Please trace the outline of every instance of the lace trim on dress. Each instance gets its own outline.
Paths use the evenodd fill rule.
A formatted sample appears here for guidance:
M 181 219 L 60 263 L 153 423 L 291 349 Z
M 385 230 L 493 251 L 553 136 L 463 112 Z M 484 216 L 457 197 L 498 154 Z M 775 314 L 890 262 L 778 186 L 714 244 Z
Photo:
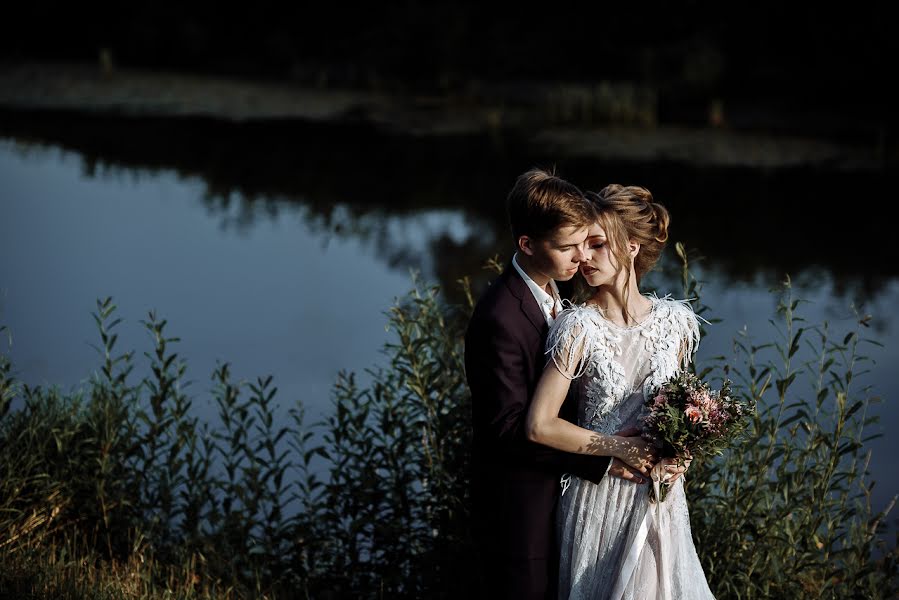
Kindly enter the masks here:
M 579 424 L 588 429 L 610 435 L 621 429 L 622 421 L 617 407 L 635 390 L 629 389 L 624 368 L 614 357 L 621 355 L 621 334 L 639 329 L 650 357 L 650 376 L 643 381 L 642 391 L 645 398 L 680 368 L 687 368 L 699 341 L 699 324 L 689 300 L 677 300 L 668 295 L 661 298 L 653 294 L 646 296 L 654 302 L 649 316 L 640 323 L 630 328 L 620 328 L 606 320 L 597 309 L 584 305 L 575 305 L 567 300 L 563 301 L 565 308 L 557 317 L 548 334 L 546 352 L 562 374 L 570 379 L 587 378 L 584 387 L 585 404 L 579 418 Z M 563 495 L 571 483 L 570 476 L 565 474 L 560 481 Z
M 699 317 L 694 312 L 689 299 L 679 300 L 672 298 L 669 294 L 660 299 L 656 297 L 661 309 L 658 316 L 641 332 L 645 339 L 646 348 L 650 355 L 651 376 L 644 383 L 643 389 L 644 397 L 649 397 L 653 391 L 659 387 L 679 370 L 688 368 L 699 342 Z
M 594 339 L 593 331 L 598 325 L 595 318 L 584 310 L 582 306 L 574 305 L 567 299 L 563 301 L 564 310 L 558 314 L 548 333 L 545 353 L 549 355 L 560 372 L 569 379 L 575 379 L 583 375 L 590 365 L 593 352 L 598 349 Z
M 556 366 L 563 375 L 571 379 L 584 376 L 589 377 L 586 389 L 588 409 L 580 425 L 594 430 L 626 390 L 624 369 L 614 358 L 621 354 L 620 337 L 603 317 L 590 307 L 574 305 L 567 301 L 567 307 L 557 318 L 548 335 L 545 352 L 550 355 Z

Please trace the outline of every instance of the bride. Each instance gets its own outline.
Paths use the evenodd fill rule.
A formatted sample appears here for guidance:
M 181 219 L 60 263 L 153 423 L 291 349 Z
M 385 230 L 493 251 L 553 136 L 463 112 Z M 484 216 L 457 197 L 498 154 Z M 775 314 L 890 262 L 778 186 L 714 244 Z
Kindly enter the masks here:
M 677 371 L 688 366 L 700 334 L 697 319 L 688 302 L 641 294 L 637 286 L 642 276 L 655 265 L 667 240 L 668 212 L 644 187 L 609 185 L 599 192 L 586 194 L 597 210 L 598 221 L 591 226 L 588 239 L 591 257 L 579 267 L 592 293 L 584 304 L 570 306 L 557 317 L 546 344 L 550 358 L 535 393 L 528 417 L 529 439 L 568 452 L 616 456 L 646 475 L 651 465 L 628 455 L 628 445 L 614 433 L 637 427 L 645 396 Z M 684 470 L 667 461 L 653 469 L 653 477 L 672 482 L 664 502 L 650 503 L 650 487 L 607 476 L 598 484 L 568 476 L 562 478 L 563 493 L 558 510 L 560 553 L 559 597 L 599 599 L 713 598 L 694 547 L 682 479 L 677 476 Z M 578 427 L 557 416 L 570 387 L 578 402 Z

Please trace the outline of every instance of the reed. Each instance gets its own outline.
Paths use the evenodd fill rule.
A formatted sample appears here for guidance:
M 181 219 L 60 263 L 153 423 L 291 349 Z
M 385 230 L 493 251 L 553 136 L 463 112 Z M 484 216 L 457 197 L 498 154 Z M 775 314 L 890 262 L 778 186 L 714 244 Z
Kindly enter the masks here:
M 881 435 L 864 431 L 878 419 L 868 413 L 872 404 L 881 400 L 859 381 L 872 361 L 863 352 L 864 343 L 877 344 L 863 336 L 871 317 L 855 311 L 854 327 L 837 335 L 830 323 L 808 323 L 802 316 L 801 305 L 788 277 L 770 292 L 779 299 L 769 332 L 740 331 L 734 338 L 730 356 L 715 357 L 703 370 L 704 375 L 720 381 L 726 376 L 735 381 L 734 393 L 740 393 L 759 407 L 742 443 L 718 458 L 691 466 L 687 487 L 693 532 L 699 554 L 718 598 L 888 598 L 897 593 L 897 539 L 889 547 L 883 525 L 897 497 L 885 507 L 871 506 L 872 481 L 868 469 L 871 453 L 864 444 Z M 701 283 L 690 273 L 688 254 L 678 246 L 685 297 L 695 298 L 697 313 L 710 310 L 701 301 Z
M 117 309 L 110 298 L 97 301 L 100 364 L 96 373 L 76 392 L 28 386 L 17 380 L 8 355 L 0 352 L 0 598 L 449 598 L 474 594 L 468 521 L 470 401 L 463 370 L 463 333 L 473 302 L 467 280 L 461 281 L 463 305 L 448 305 L 439 289 L 413 278 L 412 290 L 386 313 L 392 337 L 385 347 L 386 364 L 363 375 L 343 371 L 333 386 L 330 411 L 318 422 L 308 423 L 302 401 L 280 407 L 272 376 L 234 382 L 228 362 L 215 366 L 207 399 L 218 411 L 217 423 L 201 422 L 194 414 L 185 368 L 164 321 L 151 312 L 142 323 L 152 341 L 146 375 L 136 381 L 133 352 L 116 352 Z M 711 585 L 718 598 L 887 598 L 898 592 L 896 542 L 887 543 L 884 522 L 890 507 L 872 507 L 866 428 L 874 422 L 868 409 L 877 398 L 860 382 L 870 360 L 863 354 L 867 316 L 858 315 L 855 330 L 838 335 L 830 325 L 806 323 L 788 280 L 774 291 L 781 303 L 768 340 L 754 341 L 762 332 L 739 332 L 732 353 L 696 367 L 704 377 L 733 379 L 734 391 L 755 399 L 760 409 L 742 444 L 714 460 L 693 464 L 687 476 L 693 531 Z M 692 275 L 687 251 L 677 245 L 685 296 L 695 298 L 696 311 L 715 322 L 701 300 L 702 283 Z

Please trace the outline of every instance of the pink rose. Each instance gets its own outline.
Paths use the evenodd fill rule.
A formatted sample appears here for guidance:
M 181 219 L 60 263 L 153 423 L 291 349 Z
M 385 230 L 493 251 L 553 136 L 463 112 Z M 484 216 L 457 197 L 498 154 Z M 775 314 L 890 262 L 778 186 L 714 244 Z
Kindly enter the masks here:
M 708 410 L 712 407 L 713 401 L 708 391 L 703 389 L 695 390 L 690 394 L 690 400 L 698 406 Z
M 657 396 L 654 397 L 654 401 L 653 408 L 658 408 L 665 405 L 667 402 L 667 398 L 665 394 L 660 392 Z
M 702 418 L 702 412 L 698 407 L 690 405 L 685 410 L 686 416 L 694 423 L 699 422 Z

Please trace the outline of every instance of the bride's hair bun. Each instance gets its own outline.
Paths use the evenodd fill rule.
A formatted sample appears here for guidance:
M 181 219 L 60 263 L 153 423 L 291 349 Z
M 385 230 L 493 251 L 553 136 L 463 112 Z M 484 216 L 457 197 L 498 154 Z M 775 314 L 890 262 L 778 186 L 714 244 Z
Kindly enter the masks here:
M 665 243 L 668 239 L 668 229 L 670 221 L 670 217 L 667 210 L 664 206 L 653 201 L 653 197 L 650 191 L 644 188 L 633 186 L 634 201 L 641 202 L 646 206 L 643 210 L 647 217 L 647 222 L 655 226 L 655 230 L 654 239 L 660 243 Z
M 652 194 L 648 189 L 638 186 L 624 186 L 620 184 L 609 184 L 597 193 L 591 193 L 587 196 L 593 203 L 600 217 L 600 221 L 605 229 L 614 229 L 606 233 L 611 239 L 620 240 L 619 245 L 631 239 L 640 244 L 641 248 L 638 255 L 634 260 L 634 266 L 638 279 L 655 265 L 669 237 L 668 230 L 670 222 L 670 215 L 664 206 L 654 201 Z

